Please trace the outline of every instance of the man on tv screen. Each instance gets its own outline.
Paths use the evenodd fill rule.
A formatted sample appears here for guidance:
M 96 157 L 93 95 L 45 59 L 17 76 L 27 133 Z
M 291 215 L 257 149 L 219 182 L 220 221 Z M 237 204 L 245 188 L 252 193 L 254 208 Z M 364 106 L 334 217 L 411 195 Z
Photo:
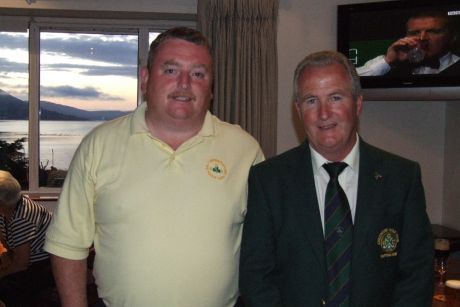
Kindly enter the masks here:
M 395 41 L 389 46 L 385 55 L 381 55 L 368 61 L 361 67 L 356 68 L 360 76 L 399 76 L 403 77 L 411 75 L 436 74 L 449 75 L 460 75 L 460 57 L 452 52 L 452 47 L 457 38 L 454 28 L 452 26 L 446 13 L 438 12 L 432 12 L 418 13 L 409 18 L 406 24 L 406 36 Z

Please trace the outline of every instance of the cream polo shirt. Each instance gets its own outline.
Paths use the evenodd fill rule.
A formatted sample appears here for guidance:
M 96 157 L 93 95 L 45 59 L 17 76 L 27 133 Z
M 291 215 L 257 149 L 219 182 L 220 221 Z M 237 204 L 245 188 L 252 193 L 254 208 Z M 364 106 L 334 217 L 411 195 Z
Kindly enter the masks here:
M 47 233 L 45 248 L 50 253 L 69 259 L 85 259 L 88 254 L 88 248 L 94 242 L 96 253 L 94 272 L 99 294 L 108 306 L 215 307 L 233 306 L 238 295 L 238 270 L 240 245 L 243 221 L 246 210 L 248 173 L 251 166 L 264 159 L 259 144 L 247 133 L 238 126 L 226 123 L 207 113 L 201 131 L 174 151 L 168 145 L 153 137 L 148 131 L 144 117 L 146 106 L 145 102 L 132 114 L 103 124 L 95 129 L 82 141 L 72 161 L 59 201 L 56 212 Z

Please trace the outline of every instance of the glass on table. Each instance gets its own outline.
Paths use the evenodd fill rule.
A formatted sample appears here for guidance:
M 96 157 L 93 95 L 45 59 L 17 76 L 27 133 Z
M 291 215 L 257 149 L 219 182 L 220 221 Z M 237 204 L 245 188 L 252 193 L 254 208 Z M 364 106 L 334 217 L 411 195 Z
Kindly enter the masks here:
M 435 265 L 434 263 L 435 269 L 435 273 L 437 273 L 439 280 L 439 284 L 442 285 L 444 284 L 447 271 L 447 261 L 449 256 L 450 250 L 450 243 L 448 239 L 440 238 L 436 238 L 435 241 L 434 245 L 435 251 Z

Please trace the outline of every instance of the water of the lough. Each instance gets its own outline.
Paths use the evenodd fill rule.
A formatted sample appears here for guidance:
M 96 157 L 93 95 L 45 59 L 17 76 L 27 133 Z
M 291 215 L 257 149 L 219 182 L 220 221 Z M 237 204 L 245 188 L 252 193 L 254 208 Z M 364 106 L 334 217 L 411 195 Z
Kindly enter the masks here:
M 103 122 L 101 121 L 40 121 L 40 162 L 44 165 L 48 164 L 47 170 L 52 166 L 63 170 L 67 170 L 74 153 L 83 137 L 95 127 Z M 20 138 L 24 137 L 28 139 L 28 120 L 0 120 L 0 139 L 10 143 Z M 28 157 L 28 141 L 24 143 L 24 152 Z

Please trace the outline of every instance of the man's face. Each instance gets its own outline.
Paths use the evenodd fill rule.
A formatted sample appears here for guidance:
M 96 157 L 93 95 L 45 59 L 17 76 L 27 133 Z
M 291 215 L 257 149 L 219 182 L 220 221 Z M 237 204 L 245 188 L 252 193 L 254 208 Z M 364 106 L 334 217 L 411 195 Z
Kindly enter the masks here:
M 142 71 L 142 87 L 146 97 L 148 105 L 147 119 L 157 127 L 172 129 L 183 127 L 201 127 L 212 97 L 212 59 L 207 48 L 181 39 L 169 39 L 162 43 L 157 52 L 153 61 L 150 73 L 145 67 Z
M 424 17 L 420 18 L 414 18 L 409 20 L 407 24 L 407 36 L 412 37 L 417 37 L 420 41 L 420 48 L 425 51 L 425 58 L 430 59 L 439 58 L 449 51 L 450 43 L 451 38 L 447 28 L 446 22 L 443 18 L 429 17 Z
M 339 161 L 346 157 L 353 147 L 356 141 L 356 134 L 358 125 L 358 121 L 362 108 L 362 97 L 358 97 L 357 101 L 353 100 L 351 81 L 343 67 L 339 64 L 335 63 L 327 66 L 308 68 L 301 73 L 298 83 L 298 101 L 295 103 L 299 116 L 303 122 L 304 126 L 310 145 L 325 158 L 331 161 Z

